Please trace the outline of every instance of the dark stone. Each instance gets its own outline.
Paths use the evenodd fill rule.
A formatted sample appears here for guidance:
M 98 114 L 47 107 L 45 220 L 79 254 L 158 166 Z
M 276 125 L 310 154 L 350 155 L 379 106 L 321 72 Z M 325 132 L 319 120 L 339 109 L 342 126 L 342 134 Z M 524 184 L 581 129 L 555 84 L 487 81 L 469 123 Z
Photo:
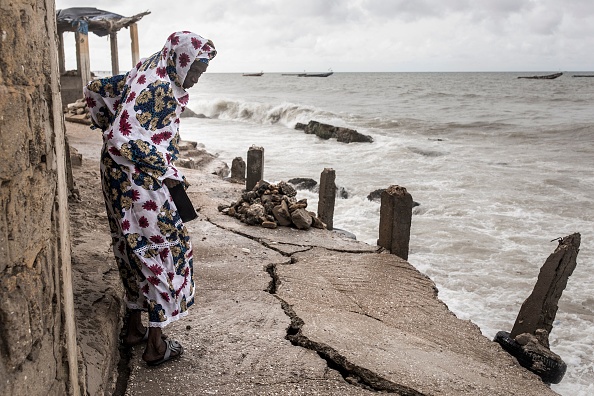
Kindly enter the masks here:
M 231 178 L 237 180 L 241 181 L 245 181 L 246 169 L 246 164 L 244 160 L 240 157 L 237 157 L 233 159 L 231 169 Z
M 188 118 L 192 117 L 197 118 L 209 118 L 202 114 L 198 114 L 186 107 L 184 111 L 181 113 L 180 118 Z
M 289 197 L 295 197 L 297 193 L 294 187 L 293 187 L 289 184 L 286 182 L 282 181 L 278 183 L 278 185 L 279 193 L 285 195 Z
M 313 221 L 312 217 L 307 210 L 303 209 L 297 209 L 291 213 L 291 218 L 293 223 L 297 228 L 302 230 L 306 230 L 310 228 Z
M 294 129 L 299 130 L 305 130 L 305 129 L 307 126 L 307 124 L 299 123 L 299 122 L 295 125 Z
M 318 184 L 316 180 L 309 178 L 293 178 L 288 180 L 288 183 L 290 183 L 294 185 L 296 189 L 306 190 L 313 191 L 317 185 Z
M 346 143 L 357 142 L 373 142 L 373 138 L 370 136 L 361 134 L 355 130 L 349 128 L 333 126 L 329 124 L 321 123 L 317 121 L 311 120 L 304 130 L 305 134 L 314 134 L 322 139 L 336 138 L 340 142 Z
M 377 189 L 368 194 L 367 199 L 371 201 L 380 201 L 381 197 L 381 193 L 386 190 L 384 189 Z
M 291 215 L 289 211 L 287 203 L 283 200 L 280 204 L 274 207 L 272 211 L 273 215 L 278 223 L 282 226 L 288 226 L 292 224 Z

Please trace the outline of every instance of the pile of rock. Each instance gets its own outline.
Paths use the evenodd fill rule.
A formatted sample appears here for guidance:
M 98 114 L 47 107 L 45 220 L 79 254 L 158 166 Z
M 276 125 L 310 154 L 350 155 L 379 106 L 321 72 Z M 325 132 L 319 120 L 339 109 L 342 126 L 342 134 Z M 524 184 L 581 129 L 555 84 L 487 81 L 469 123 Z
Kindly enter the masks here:
M 347 143 L 356 142 L 373 142 L 373 138 L 368 135 L 364 135 L 352 129 L 343 127 L 337 127 L 329 124 L 321 123 L 317 121 L 311 120 L 308 124 L 298 123 L 295 125 L 295 129 L 302 130 L 307 134 L 314 134 L 322 139 L 328 140 L 326 139 L 335 138 L 339 142 Z
M 91 125 L 91 120 L 85 99 L 77 99 L 76 102 L 68 104 L 64 107 L 65 120 L 67 121 L 81 123 Z
M 185 168 L 202 170 L 203 172 L 217 175 L 222 178 L 229 176 L 229 168 L 227 164 L 219 159 L 217 154 L 208 153 L 202 145 L 199 146 L 197 142 L 187 141 L 180 141 L 178 145 L 179 153 L 179 159 L 175 162 L 176 166 Z
M 266 228 L 276 228 L 280 226 L 292 226 L 305 231 L 311 227 L 325 229 L 326 225 L 320 220 L 314 212 L 307 211 L 307 199 L 297 200 L 296 196 L 297 192 L 290 184 L 282 181 L 277 184 L 271 184 L 261 179 L 251 191 L 244 192 L 239 200 L 229 205 L 220 205 L 218 209 L 222 213 L 232 216 L 249 225 L 259 225 Z

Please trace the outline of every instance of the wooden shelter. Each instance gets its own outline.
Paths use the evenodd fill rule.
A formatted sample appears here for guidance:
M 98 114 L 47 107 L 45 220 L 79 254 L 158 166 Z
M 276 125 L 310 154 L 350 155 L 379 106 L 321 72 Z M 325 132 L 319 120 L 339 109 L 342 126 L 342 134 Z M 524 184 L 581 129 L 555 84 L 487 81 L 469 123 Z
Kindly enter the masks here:
M 117 34 L 122 28 L 130 28 L 132 59 L 132 67 L 139 61 L 138 27 L 136 23 L 151 11 L 146 11 L 130 17 L 126 17 L 107 11 L 86 7 L 76 7 L 61 10 L 57 10 L 57 31 L 59 39 L 58 55 L 59 59 L 59 67 L 62 91 L 62 103 L 66 104 L 74 102 L 82 97 L 82 89 L 91 79 L 89 43 L 88 34 L 91 32 L 101 37 L 109 35 L 110 39 L 112 74 L 119 74 L 119 68 Z M 65 66 L 65 58 L 63 34 L 70 31 L 75 32 L 77 68 L 76 73 L 66 73 Z

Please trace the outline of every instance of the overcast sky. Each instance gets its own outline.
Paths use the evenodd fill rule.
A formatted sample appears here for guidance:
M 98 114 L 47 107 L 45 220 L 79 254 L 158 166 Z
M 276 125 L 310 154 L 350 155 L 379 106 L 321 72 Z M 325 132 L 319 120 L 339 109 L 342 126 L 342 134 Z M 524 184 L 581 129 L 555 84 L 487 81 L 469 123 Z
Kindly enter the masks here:
M 139 22 L 140 56 L 145 57 L 160 50 L 169 34 L 179 30 L 189 30 L 212 40 L 219 51 L 208 72 L 278 72 L 325 71 L 331 68 L 336 72 L 476 71 L 594 71 L 594 0 L 266 0 L 134 1 L 108 0 L 102 1 L 56 0 L 56 9 L 75 7 L 94 7 L 126 16 L 131 16 L 147 10 L 151 12 Z M 91 70 L 111 70 L 109 39 L 90 34 Z M 118 33 L 120 68 L 124 71 L 131 67 L 130 41 L 128 28 Z M 65 33 L 67 69 L 75 69 L 74 33 Z

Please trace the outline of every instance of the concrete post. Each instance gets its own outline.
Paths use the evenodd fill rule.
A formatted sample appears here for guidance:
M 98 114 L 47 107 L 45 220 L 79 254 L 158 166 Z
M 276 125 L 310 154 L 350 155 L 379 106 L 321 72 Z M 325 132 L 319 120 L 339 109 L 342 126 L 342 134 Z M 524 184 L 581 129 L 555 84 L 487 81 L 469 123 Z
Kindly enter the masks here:
M 82 87 L 86 86 L 91 79 L 89 46 L 88 35 L 80 32 L 75 32 L 76 44 L 76 49 L 77 67 L 81 81 L 81 91 L 80 95 L 82 98 Z
M 117 32 L 111 32 L 109 38 L 110 36 L 111 57 L 112 75 L 116 75 L 120 74 L 119 71 L 119 62 L 118 51 L 117 36 Z
M 388 250 L 402 259 L 407 260 L 408 256 L 412 215 L 413 200 L 411 196 L 404 187 L 393 185 L 386 189 L 381 195 L 380 220 L 378 245 Z
M 258 181 L 263 180 L 264 160 L 264 147 L 259 147 L 253 146 L 249 148 L 247 155 L 247 167 L 246 190 L 251 191 Z
M 131 42 L 132 65 L 132 68 L 136 66 L 140 59 L 139 45 L 138 36 L 138 27 L 136 23 L 134 23 L 129 26 Z
M 329 168 L 325 168 L 321 174 L 320 179 L 318 210 L 318 218 L 327 225 L 327 230 L 333 230 L 333 218 L 335 203 L 336 192 L 335 175 L 334 169 Z
M 233 159 L 231 169 L 231 179 L 242 181 L 246 180 L 246 164 L 241 157 L 237 157 Z
M 546 330 L 546 339 L 543 344 L 548 348 L 548 335 L 551 331 L 558 307 L 558 302 L 567 284 L 568 278 L 576 268 L 576 261 L 581 239 L 579 232 L 560 239 L 557 249 L 548 257 L 541 269 L 535 286 L 531 294 L 522 305 L 510 335 L 513 338 L 524 333 L 536 335 L 537 330 Z

